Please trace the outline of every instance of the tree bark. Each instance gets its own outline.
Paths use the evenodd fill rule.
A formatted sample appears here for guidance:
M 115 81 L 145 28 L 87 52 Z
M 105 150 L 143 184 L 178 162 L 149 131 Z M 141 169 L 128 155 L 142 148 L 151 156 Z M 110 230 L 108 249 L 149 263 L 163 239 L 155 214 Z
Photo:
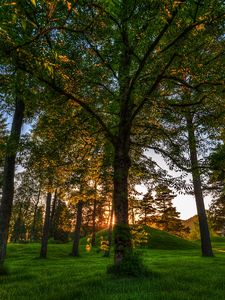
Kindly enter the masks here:
M 188 112 L 186 116 L 187 125 L 190 156 L 192 171 L 193 184 L 198 216 L 200 232 L 201 242 L 202 255 L 210 257 L 214 255 L 213 254 L 210 237 L 208 225 L 207 218 L 205 210 L 202 188 L 201 178 L 199 168 L 197 153 L 197 144 L 195 135 L 195 131 L 193 121 L 193 117 L 191 113 L 192 112 Z
M 131 204 L 131 221 L 133 226 L 135 223 L 135 217 L 134 206 L 134 202 L 132 197 Z
M 113 204 L 109 211 L 109 215 L 108 232 L 108 250 L 104 251 L 104 255 L 103 256 L 105 257 L 109 257 L 110 255 L 110 251 L 112 246 L 113 230 L 113 212 L 114 214 L 113 208 Z
M 113 225 L 113 217 L 114 213 L 113 206 L 112 204 L 110 211 L 110 216 L 108 230 L 108 235 L 109 249 L 110 249 L 112 245 L 112 241 Z
M 40 258 L 46 258 L 47 256 L 47 250 L 49 234 L 50 225 L 50 221 L 51 205 L 51 192 L 48 192 L 47 194 L 46 203 L 45 218 L 44 222 L 42 238 L 40 254 Z
M 221 235 L 221 237 L 225 237 L 225 224 L 222 224 Z
M 96 215 L 97 201 L 96 197 L 97 193 L 97 187 L 95 183 L 95 196 L 93 206 L 92 222 L 92 236 L 91 243 L 92 247 L 95 246 L 96 246 Z
M 57 190 L 56 188 L 54 195 L 52 206 L 50 220 L 50 237 L 54 237 L 54 235 L 56 228 L 55 229 L 56 225 L 56 210 L 58 203 Z
M 132 250 L 132 245 L 130 231 L 128 221 L 128 174 L 130 166 L 129 149 L 129 140 L 121 138 L 115 148 L 114 162 L 113 164 L 114 170 L 113 185 L 114 183 L 113 204 L 115 216 L 115 249 L 114 262 L 117 266 L 121 264 L 131 254 Z
M 37 200 L 35 204 L 34 211 L 33 220 L 32 224 L 30 237 L 31 241 L 34 241 L 35 239 L 35 230 L 36 224 L 37 212 L 38 206 L 40 199 L 41 192 L 41 188 L 40 186 L 38 193 Z
M 80 236 L 80 232 L 82 221 L 82 216 L 83 202 L 84 201 L 80 200 L 77 205 L 77 209 L 76 224 L 75 228 L 74 239 L 73 244 L 72 251 L 71 255 L 75 257 L 79 256 L 79 246 Z
M 121 27 L 121 35 L 123 42 L 123 47 L 121 53 L 121 58 L 118 77 L 119 78 L 120 90 L 119 100 L 120 106 L 118 130 L 114 143 L 114 151 L 113 168 L 114 172 L 113 177 L 113 185 L 114 189 L 113 196 L 113 204 L 115 220 L 114 231 L 115 231 L 114 254 L 114 262 L 115 266 L 119 266 L 129 258 L 132 253 L 132 243 L 130 230 L 128 222 L 128 177 L 130 165 L 131 165 L 129 153 L 130 149 L 131 121 L 133 107 L 133 99 L 131 93 L 131 79 L 130 72 L 132 60 L 132 48 L 130 44 L 128 25 L 126 21 L 129 8 L 129 1 L 123 1 L 122 8 L 121 18 L 123 21 Z
M 12 210 L 13 201 L 14 193 L 14 180 L 15 172 L 16 156 L 18 148 L 24 115 L 25 105 L 19 94 L 19 89 L 17 92 L 19 96 L 17 96 L 15 106 L 15 110 L 12 124 L 11 131 L 7 144 L 7 148 L 6 155 L 4 163 L 3 182 L 2 193 L 2 197 L 0 205 L 0 266 L 3 266 L 6 254 L 7 243 L 8 237 L 9 227 Z

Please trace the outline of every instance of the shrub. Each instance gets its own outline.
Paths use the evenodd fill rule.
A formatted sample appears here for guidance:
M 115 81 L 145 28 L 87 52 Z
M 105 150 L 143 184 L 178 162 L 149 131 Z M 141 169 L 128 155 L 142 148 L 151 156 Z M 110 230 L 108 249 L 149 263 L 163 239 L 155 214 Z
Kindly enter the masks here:
M 114 275 L 117 277 L 120 276 L 129 276 L 134 277 L 147 276 L 151 273 L 150 272 L 146 266 L 144 264 L 141 256 L 139 255 L 141 254 L 136 252 L 126 256 L 122 263 L 118 265 L 112 265 L 108 266 L 107 271 L 107 273 Z

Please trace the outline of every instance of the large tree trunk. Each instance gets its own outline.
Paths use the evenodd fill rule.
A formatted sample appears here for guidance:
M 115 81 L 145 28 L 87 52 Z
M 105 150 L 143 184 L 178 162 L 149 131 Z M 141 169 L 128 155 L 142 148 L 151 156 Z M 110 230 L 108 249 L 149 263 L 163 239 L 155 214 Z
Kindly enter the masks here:
M 122 138 L 118 142 L 115 148 L 114 162 L 113 164 L 114 170 L 113 185 L 114 183 L 113 204 L 115 216 L 115 250 L 114 261 L 115 265 L 119 265 L 127 259 L 125 258 L 131 255 L 132 249 L 131 235 L 128 223 L 128 174 L 130 165 L 129 150 L 129 142 Z
M 11 218 L 12 208 L 14 193 L 14 184 L 15 168 L 16 156 L 20 138 L 21 131 L 24 115 L 25 106 L 23 100 L 17 96 L 15 110 L 11 130 L 7 145 L 6 157 L 5 157 L 3 177 L 2 197 L 0 205 L 0 267 L 3 266 L 6 254 L 6 250 L 8 237 L 10 218 Z
M 72 251 L 71 255 L 75 257 L 79 256 L 79 246 L 80 236 L 80 232 L 82 221 L 82 216 L 83 202 L 84 201 L 80 200 L 77 205 L 77 213 L 75 229 L 74 239 L 73 244 Z
M 213 254 L 210 237 L 205 209 L 203 195 L 202 190 L 202 186 L 199 168 L 198 162 L 197 151 L 197 146 L 193 121 L 193 117 L 191 113 L 189 111 L 186 116 L 188 132 L 189 148 L 190 152 L 190 156 L 192 171 L 192 175 L 193 181 L 194 191 L 196 202 L 198 216 L 200 231 L 201 243 L 202 255 L 205 256 L 213 256 Z
M 40 257 L 42 258 L 46 258 L 47 256 L 47 250 L 49 234 L 50 225 L 50 221 L 51 205 L 51 192 L 49 192 L 47 193 L 46 204 L 45 217 L 43 229 L 42 240 L 41 244 Z
M 121 52 L 121 60 L 118 74 L 120 87 L 120 114 L 119 112 L 120 120 L 118 126 L 118 132 L 114 142 L 114 153 L 113 168 L 114 172 L 113 177 L 113 185 L 114 189 L 113 196 L 113 204 L 115 220 L 115 225 L 114 227 L 115 235 L 114 252 L 115 250 L 114 261 L 115 266 L 119 266 L 129 258 L 132 252 L 132 243 L 130 230 L 128 222 L 128 177 L 130 165 L 130 158 L 129 154 L 130 148 L 131 120 L 133 105 L 133 100 L 131 94 L 130 86 L 131 82 L 130 71 L 132 58 L 131 49 L 128 33 L 129 31 L 126 22 L 123 22 L 121 29 L 121 33 L 123 41 L 123 48 Z M 129 1 L 123 1 L 122 16 L 126 20 L 129 6 Z

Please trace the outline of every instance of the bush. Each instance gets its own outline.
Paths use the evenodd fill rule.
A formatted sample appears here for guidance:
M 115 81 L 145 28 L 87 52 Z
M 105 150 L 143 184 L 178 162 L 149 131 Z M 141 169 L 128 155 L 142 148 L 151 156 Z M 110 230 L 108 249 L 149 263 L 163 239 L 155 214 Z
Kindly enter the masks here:
M 117 277 L 120 276 L 129 276 L 134 277 L 147 276 L 151 273 L 150 272 L 146 266 L 144 264 L 142 258 L 139 253 L 136 252 L 136 253 L 129 254 L 122 262 L 120 265 L 112 265 L 108 266 L 107 271 L 107 273 L 114 275 Z
M 137 247 L 147 247 L 149 243 L 151 237 L 149 231 L 146 230 L 146 226 L 140 225 L 138 226 L 133 226 L 131 227 L 132 243 L 134 248 Z
M 60 230 L 61 231 L 56 231 L 54 234 L 54 240 L 58 242 L 56 243 L 65 243 L 69 242 L 69 232 L 67 232 Z

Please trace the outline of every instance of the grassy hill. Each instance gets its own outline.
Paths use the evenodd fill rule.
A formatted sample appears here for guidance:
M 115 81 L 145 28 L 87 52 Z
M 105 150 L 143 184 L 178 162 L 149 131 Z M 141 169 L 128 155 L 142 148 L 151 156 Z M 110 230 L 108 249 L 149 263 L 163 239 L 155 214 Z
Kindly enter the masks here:
M 146 248 L 152 249 L 171 250 L 182 250 L 195 249 L 199 248 L 199 245 L 191 241 L 183 239 L 171 234 L 164 231 L 145 226 L 145 230 L 149 233 L 149 237 L 148 242 L 146 246 Z M 107 239 L 107 230 L 103 230 L 99 232 L 98 232 L 96 236 L 97 240 L 97 244 L 99 244 L 100 237 L 103 236 L 104 239 Z M 82 245 L 86 244 L 86 238 L 84 238 L 80 241 Z
M 182 250 L 194 249 L 199 248 L 198 244 L 195 243 L 191 241 L 186 240 L 171 234 L 167 232 L 152 228 L 147 227 L 148 232 L 149 230 L 150 236 L 149 242 L 148 244 L 148 248 L 152 249 L 177 250 Z
M 195 224 L 198 224 L 198 217 L 199 216 L 195 215 L 190 218 L 186 220 L 182 220 L 182 222 L 185 227 L 189 227 L 191 231 L 192 229 L 193 231 L 193 229 L 195 226 Z

